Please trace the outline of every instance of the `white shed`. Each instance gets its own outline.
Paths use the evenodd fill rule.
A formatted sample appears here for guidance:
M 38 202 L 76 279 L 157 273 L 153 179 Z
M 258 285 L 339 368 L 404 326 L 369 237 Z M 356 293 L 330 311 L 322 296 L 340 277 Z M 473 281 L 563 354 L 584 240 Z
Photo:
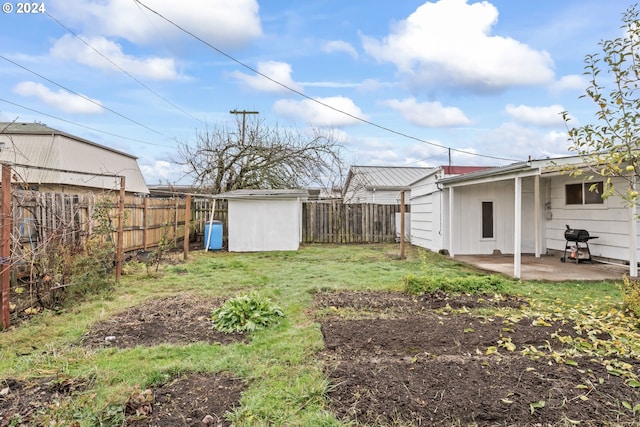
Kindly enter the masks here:
M 308 192 L 304 190 L 236 190 L 215 196 L 219 199 L 228 199 L 228 251 L 233 252 L 250 252 L 299 250 L 302 234 L 302 202 L 308 199 Z

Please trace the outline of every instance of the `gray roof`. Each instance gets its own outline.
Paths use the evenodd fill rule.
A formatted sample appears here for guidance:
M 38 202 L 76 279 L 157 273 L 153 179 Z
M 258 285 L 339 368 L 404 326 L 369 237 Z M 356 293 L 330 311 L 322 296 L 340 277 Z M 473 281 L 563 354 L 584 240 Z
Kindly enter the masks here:
M 436 170 L 438 168 L 428 167 L 412 167 L 390 166 L 351 166 L 345 186 L 346 189 L 355 175 L 366 188 L 387 189 L 410 189 L 410 184 Z
M 0 154 L 0 161 L 11 164 L 22 182 L 29 184 L 53 184 L 113 190 L 119 188 L 119 177 L 124 176 L 126 191 L 136 193 L 149 193 L 135 156 L 119 151 L 49 127 L 39 123 L 0 123 L 0 142 L 4 144 Z
M 512 175 L 526 173 L 529 171 L 540 174 L 544 170 L 549 169 L 553 172 L 555 170 L 554 165 L 571 163 L 578 164 L 585 162 L 578 156 L 565 156 L 551 159 L 533 159 L 526 161 L 514 163 L 492 168 L 454 176 L 442 178 L 439 181 L 442 185 L 447 186 L 486 179 L 496 180 L 507 179 L 511 179 Z
M 0 134 L 11 134 L 34 135 L 59 135 L 82 142 L 86 144 L 101 148 L 125 156 L 137 159 L 137 157 L 128 153 L 111 148 L 80 137 L 50 127 L 45 124 L 35 122 L 31 123 L 13 122 L 0 122 Z
M 219 194 L 213 197 L 220 199 L 271 199 L 278 198 L 282 199 L 293 198 L 305 198 L 309 196 L 308 190 L 294 189 L 240 189 Z

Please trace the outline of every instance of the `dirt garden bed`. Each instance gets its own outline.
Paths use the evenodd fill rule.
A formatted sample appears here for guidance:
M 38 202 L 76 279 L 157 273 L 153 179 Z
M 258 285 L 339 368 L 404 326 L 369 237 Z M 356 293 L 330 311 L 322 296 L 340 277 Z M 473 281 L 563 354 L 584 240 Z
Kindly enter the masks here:
M 213 344 L 227 344 L 247 339 L 243 334 L 220 332 L 213 328 L 209 317 L 212 309 L 222 305 L 225 300 L 218 298 L 214 299 L 191 295 L 178 296 L 152 300 L 131 308 L 94 325 L 82 338 L 82 345 L 94 348 L 103 347 L 131 348 L 138 346 L 154 346 L 162 344 L 188 344 L 198 342 L 207 342 Z
M 167 343 L 180 345 L 201 342 L 216 344 L 228 344 L 245 340 L 246 335 L 223 333 L 213 329 L 209 317 L 211 309 L 223 304 L 223 299 L 210 299 L 186 295 L 148 301 L 141 305 L 133 307 L 94 325 L 81 339 L 82 345 L 92 348 L 110 347 L 127 348 L 138 346 L 153 346 Z M 242 381 L 224 374 L 191 374 L 172 379 L 165 384 L 148 390 L 141 390 L 129 397 L 126 407 L 127 426 L 147 426 L 168 427 L 197 425 L 226 426 L 231 425 L 223 419 L 224 414 L 239 405 L 240 395 L 245 386 Z M 65 406 L 78 397 L 78 393 L 87 388 L 88 381 L 75 379 L 47 378 L 25 381 L 8 378 L 0 381 L 0 426 L 5 427 L 19 419 L 27 425 L 50 406 Z
M 555 426 L 559 425 L 604 426 L 638 425 L 638 415 L 625 406 L 640 403 L 640 389 L 629 386 L 610 359 L 608 370 L 603 359 L 587 357 L 569 359 L 555 358 L 568 346 L 558 337 L 576 337 L 576 332 L 571 321 L 545 321 L 519 316 L 477 316 L 474 309 L 486 307 L 521 307 L 528 302 L 518 298 L 453 296 L 437 293 L 416 297 L 390 292 L 336 292 L 315 294 L 315 308 L 325 341 L 325 348 L 318 356 L 323 359 L 330 382 L 328 408 L 346 423 L 357 422 L 374 426 L 408 425 L 419 426 Z M 109 347 L 126 348 L 138 345 L 151 346 L 163 343 L 187 344 L 195 342 L 228 343 L 246 338 L 241 335 L 220 334 L 211 329 L 208 319 L 209 310 L 223 301 L 182 296 L 155 300 L 130 309 L 95 325 L 82 339 L 82 344 L 92 348 Z M 129 397 L 126 407 L 127 426 L 230 425 L 222 416 L 238 406 L 244 382 L 222 373 L 184 375 L 152 389 L 140 390 Z M 0 427 L 8 426 L 12 415 L 20 415 L 25 421 L 47 405 L 65 405 L 91 387 L 91 380 L 48 378 L 28 381 L 0 379 Z M 548 356 L 539 356 L 534 349 L 541 349 Z M 627 360 L 635 369 L 639 362 Z M 531 348 L 531 355 L 522 353 Z
M 316 304 L 326 347 L 323 355 L 326 361 L 326 371 L 331 380 L 329 397 L 331 409 L 346 422 L 355 421 L 369 425 L 463 426 L 555 426 L 559 425 L 606 426 L 638 425 L 638 415 L 622 404 L 633 405 L 640 402 L 639 389 L 630 387 L 615 369 L 607 369 L 605 360 L 589 357 L 562 360 L 541 356 L 533 349 L 544 349 L 548 355 L 559 354 L 565 346 L 558 337 L 576 337 L 576 332 L 569 321 L 549 322 L 528 318 L 479 317 L 463 313 L 467 309 L 434 311 L 432 307 L 451 307 L 518 306 L 526 301 L 510 298 L 472 297 L 454 298 L 438 293 L 417 298 L 397 293 L 341 293 L 316 294 Z M 523 355 L 523 349 L 531 349 L 532 355 Z M 634 368 L 639 362 L 627 360 Z

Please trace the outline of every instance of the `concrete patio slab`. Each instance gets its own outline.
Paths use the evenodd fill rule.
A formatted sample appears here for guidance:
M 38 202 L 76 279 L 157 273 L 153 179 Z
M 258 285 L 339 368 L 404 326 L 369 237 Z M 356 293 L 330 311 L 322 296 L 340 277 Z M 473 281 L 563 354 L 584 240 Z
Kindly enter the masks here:
M 562 281 L 588 281 L 621 280 L 624 274 L 628 274 L 629 270 L 628 266 L 598 262 L 594 260 L 593 264 L 583 261 L 579 263 L 571 262 L 561 262 L 561 257 L 547 255 L 537 258 L 532 255 L 521 255 L 521 280 Z M 461 255 L 455 256 L 455 260 L 471 265 L 483 271 L 502 274 L 514 278 L 513 255 Z

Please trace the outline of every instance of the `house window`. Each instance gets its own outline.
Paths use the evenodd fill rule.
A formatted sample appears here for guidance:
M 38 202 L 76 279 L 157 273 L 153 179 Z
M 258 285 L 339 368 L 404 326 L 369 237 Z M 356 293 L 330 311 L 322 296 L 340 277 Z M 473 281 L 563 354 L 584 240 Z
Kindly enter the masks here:
M 493 213 L 493 202 L 482 202 L 482 238 L 494 238 Z
M 603 181 L 593 183 L 589 183 L 567 184 L 565 187 L 565 200 L 567 205 L 599 204 L 603 204 L 602 194 L 603 192 Z M 590 191 L 591 186 L 595 185 L 594 191 Z

